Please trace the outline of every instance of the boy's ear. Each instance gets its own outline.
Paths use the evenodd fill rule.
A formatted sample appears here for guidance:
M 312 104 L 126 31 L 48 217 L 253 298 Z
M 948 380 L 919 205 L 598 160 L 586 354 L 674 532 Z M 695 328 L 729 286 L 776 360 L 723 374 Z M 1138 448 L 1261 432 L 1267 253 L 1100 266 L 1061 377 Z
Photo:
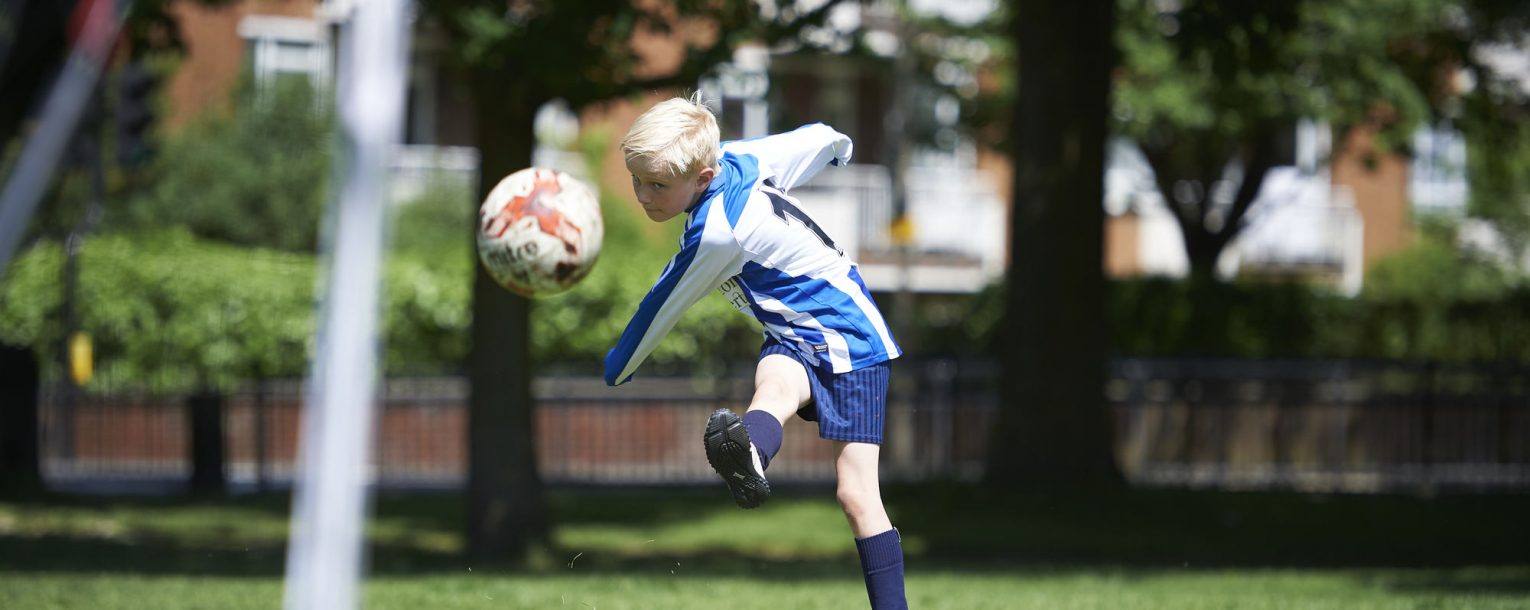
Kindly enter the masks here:
M 698 172 L 696 185 L 699 187 L 706 187 L 716 175 L 716 170 L 711 167 L 704 167 Z

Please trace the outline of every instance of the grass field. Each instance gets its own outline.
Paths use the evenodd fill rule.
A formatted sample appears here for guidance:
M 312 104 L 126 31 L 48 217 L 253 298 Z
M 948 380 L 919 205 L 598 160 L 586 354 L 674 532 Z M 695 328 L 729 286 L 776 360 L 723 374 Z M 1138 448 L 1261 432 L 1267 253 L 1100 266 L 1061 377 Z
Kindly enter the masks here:
M 911 605 L 916 608 L 1530 608 L 1530 498 L 1309 497 L 1292 495 L 1141 492 L 1070 498 L 990 494 L 965 487 L 891 490 L 888 504 L 905 533 Z M 556 493 L 551 506 L 558 522 L 552 543 L 521 569 L 462 559 L 461 498 L 445 494 L 380 498 L 371 527 L 372 567 L 365 591 L 368 608 L 865 608 L 864 592 L 847 528 L 828 494 L 808 493 L 776 498 L 759 511 L 739 511 L 717 490 L 598 492 Z M 280 605 L 287 499 L 278 495 L 208 501 L 126 498 L 56 497 L 0 504 L 0 608 L 270 608 Z

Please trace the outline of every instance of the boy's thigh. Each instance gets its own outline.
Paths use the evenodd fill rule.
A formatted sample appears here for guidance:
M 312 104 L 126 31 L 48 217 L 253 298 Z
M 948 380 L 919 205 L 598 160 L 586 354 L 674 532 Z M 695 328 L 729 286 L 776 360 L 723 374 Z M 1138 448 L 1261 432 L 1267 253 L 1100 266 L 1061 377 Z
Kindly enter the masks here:
M 764 408 L 783 420 L 812 399 L 811 388 L 805 367 L 796 359 L 780 354 L 769 354 L 758 360 L 755 378 L 755 393 L 751 408 Z
M 868 443 L 835 441 L 834 444 L 836 456 L 836 473 L 841 484 L 846 484 L 876 488 L 878 484 L 878 467 L 880 452 L 880 445 Z

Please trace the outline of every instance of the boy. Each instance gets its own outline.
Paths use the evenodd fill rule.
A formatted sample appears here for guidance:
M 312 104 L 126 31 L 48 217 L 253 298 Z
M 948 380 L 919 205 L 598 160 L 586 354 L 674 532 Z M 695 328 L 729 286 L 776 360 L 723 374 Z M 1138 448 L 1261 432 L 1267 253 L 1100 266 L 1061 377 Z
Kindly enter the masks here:
M 782 425 L 793 413 L 819 424 L 820 436 L 835 444 L 838 500 L 854 534 L 873 609 L 905 608 L 902 545 L 884 510 L 879 493 L 878 462 L 890 361 L 901 354 L 853 263 L 786 192 L 827 166 L 848 163 L 853 148 L 849 138 L 820 123 L 760 139 L 720 144 L 716 120 L 697 98 L 663 101 L 639 117 L 621 143 L 637 198 L 649 218 L 658 223 L 686 213 L 682 246 L 643 301 L 605 361 L 605 380 L 610 386 L 626 382 L 688 307 L 716 288 L 735 306 L 759 320 L 767 333 L 757 362 L 754 396 L 743 419 L 724 409 L 709 417 L 704 438 L 707 457 L 742 508 L 756 508 L 771 493 L 764 473 L 781 445 Z

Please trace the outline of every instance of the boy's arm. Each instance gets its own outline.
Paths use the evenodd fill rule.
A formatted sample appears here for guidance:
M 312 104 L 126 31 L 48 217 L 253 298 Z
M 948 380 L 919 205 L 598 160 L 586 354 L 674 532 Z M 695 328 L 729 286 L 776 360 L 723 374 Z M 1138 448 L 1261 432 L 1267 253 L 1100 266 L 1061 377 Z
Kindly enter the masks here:
M 740 270 L 742 255 L 724 218 L 717 222 L 696 222 L 686 230 L 681 249 L 667 266 L 654 286 L 644 298 L 614 348 L 608 352 L 604 362 L 604 379 L 609 386 L 619 385 L 629 380 L 636 369 L 657 346 L 659 342 L 676 324 L 685 310 Z
M 776 187 L 784 191 L 807 181 L 828 165 L 843 165 L 849 162 L 853 149 L 853 144 L 849 137 L 822 123 L 813 123 L 789 132 L 751 140 L 731 142 L 724 145 L 724 151 L 752 155 L 759 160 L 762 173 L 775 176 Z

